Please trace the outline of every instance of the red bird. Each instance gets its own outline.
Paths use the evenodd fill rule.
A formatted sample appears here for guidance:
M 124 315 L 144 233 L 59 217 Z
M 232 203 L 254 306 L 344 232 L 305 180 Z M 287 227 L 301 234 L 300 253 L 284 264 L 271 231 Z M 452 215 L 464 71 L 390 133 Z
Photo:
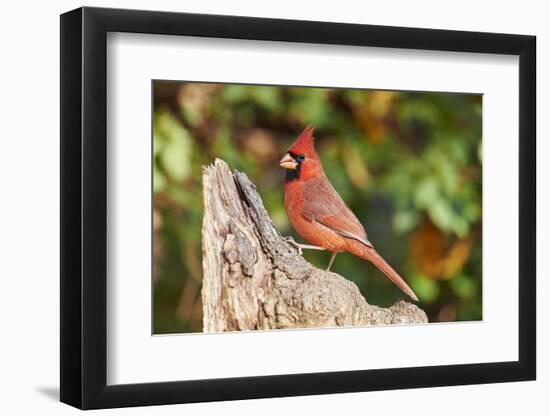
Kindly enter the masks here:
M 333 253 L 327 270 L 329 270 L 337 254 L 341 252 L 349 252 L 361 258 L 371 262 L 413 300 L 418 301 L 417 297 L 408 285 L 390 265 L 377 253 L 372 244 L 368 239 L 364 228 L 336 191 L 325 174 L 320 158 L 314 148 L 313 127 L 307 127 L 280 161 L 280 166 L 286 169 L 286 181 L 284 190 L 285 198 L 285 209 L 293 227 L 305 240 L 313 245 L 297 245 L 302 248 L 327 250 Z

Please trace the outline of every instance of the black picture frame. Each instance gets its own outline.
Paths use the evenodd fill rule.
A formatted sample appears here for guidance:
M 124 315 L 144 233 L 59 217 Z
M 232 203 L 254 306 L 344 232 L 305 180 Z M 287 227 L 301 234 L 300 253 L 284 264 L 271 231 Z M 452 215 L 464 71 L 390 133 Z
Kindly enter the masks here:
M 61 401 L 83 409 L 104 408 L 320 394 L 532 380 L 536 378 L 536 129 L 536 38 L 532 36 L 303 21 L 146 11 L 92 8 L 85 7 L 61 15 L 61 310 Z M 106 309 L 107 287 L 106 248 L 107 240 L 106 41 L 108 32 L 120 32 L 328 44 L 517 55 L 519 62 L 519 361 L 506 362 L 266 376 L 119 385 L 107 386 L 107 316 Z

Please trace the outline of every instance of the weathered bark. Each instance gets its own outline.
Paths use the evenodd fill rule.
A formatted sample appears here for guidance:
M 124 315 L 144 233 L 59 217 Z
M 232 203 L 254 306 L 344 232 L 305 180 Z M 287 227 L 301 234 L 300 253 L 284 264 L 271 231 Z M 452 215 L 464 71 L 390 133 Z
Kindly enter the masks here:
M 273 225 L 254 186 L 245 174 L 236 171 L 232 173 L 224 161 L 216 160 L 214 164 L 203 168 L 204 215 L 202 233 L 203 269 L 204 273 L 202 295 L 204 317 L 202 329 L 206 332 L 263 329 L 299 328 L 416 323 L 427 323 L 426 314 L 415 305 L 404 301 L 399 301 L 388 309 L 368 304 L 354 283 L 334 273 L 321 270 L 311 265 L 298 253 L 297 249 L 280 235 Z

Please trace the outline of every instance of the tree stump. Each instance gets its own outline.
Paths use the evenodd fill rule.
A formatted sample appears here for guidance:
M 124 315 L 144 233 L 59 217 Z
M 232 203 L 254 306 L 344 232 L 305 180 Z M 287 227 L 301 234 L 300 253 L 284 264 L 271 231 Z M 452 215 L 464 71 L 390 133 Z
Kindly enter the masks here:
M 281 236 L 274 226 L 254 185 L 245 174 L 237 171 L 232 172 L 224 161 L 218 159 L 211 165 L 203 167 L 204 216 L 202 230 L 203 276 L 202 300 L 203 304 L 203 332 L 212 332 L 271 329 L 382 325 L 390 324 L 427 323 L 427 315 L 415 305 L 404 301 L 398 301 L 388 309 L 368 304 L 355 284 L 335 273 L 318 269 L 306 261 L 294 246 Z

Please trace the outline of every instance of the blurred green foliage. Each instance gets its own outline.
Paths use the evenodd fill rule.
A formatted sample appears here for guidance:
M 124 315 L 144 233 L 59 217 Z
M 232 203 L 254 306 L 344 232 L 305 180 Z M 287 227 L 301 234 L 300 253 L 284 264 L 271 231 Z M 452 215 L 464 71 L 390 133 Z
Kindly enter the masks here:
M 388 262 L 407 280 L 420 299 L 420 306 L 428 313 L 430 321 L 480 320 L 482 311 L 481 201 L 482 99 L 477 95 L 334 89 L 165 82 L 154 82 L 154 185 L 154 332 L 159 333 L 202 331 L 201 283 L 201 231 L 202 215 L 201 166 L 212 162 L 217 157 L 226 160 L 232 168 L 245 172 L 256 185 L 275 224 L 283 235 L 293 235 L 297 241 L 302 241 L 290 227 L 283 205 L 283 172 L 277 162 L 306 125 L 315 125 L 316 145 L 329 179 L 366 228 L 369 238 Z M 388 305 L 405 296 L 372 265 L 349 254 L 340 254 L 332 269 L 355 282 L 371 304 Z M 315 265 L 325 268 L 330 254 L 306 250 L 305 257 Z

